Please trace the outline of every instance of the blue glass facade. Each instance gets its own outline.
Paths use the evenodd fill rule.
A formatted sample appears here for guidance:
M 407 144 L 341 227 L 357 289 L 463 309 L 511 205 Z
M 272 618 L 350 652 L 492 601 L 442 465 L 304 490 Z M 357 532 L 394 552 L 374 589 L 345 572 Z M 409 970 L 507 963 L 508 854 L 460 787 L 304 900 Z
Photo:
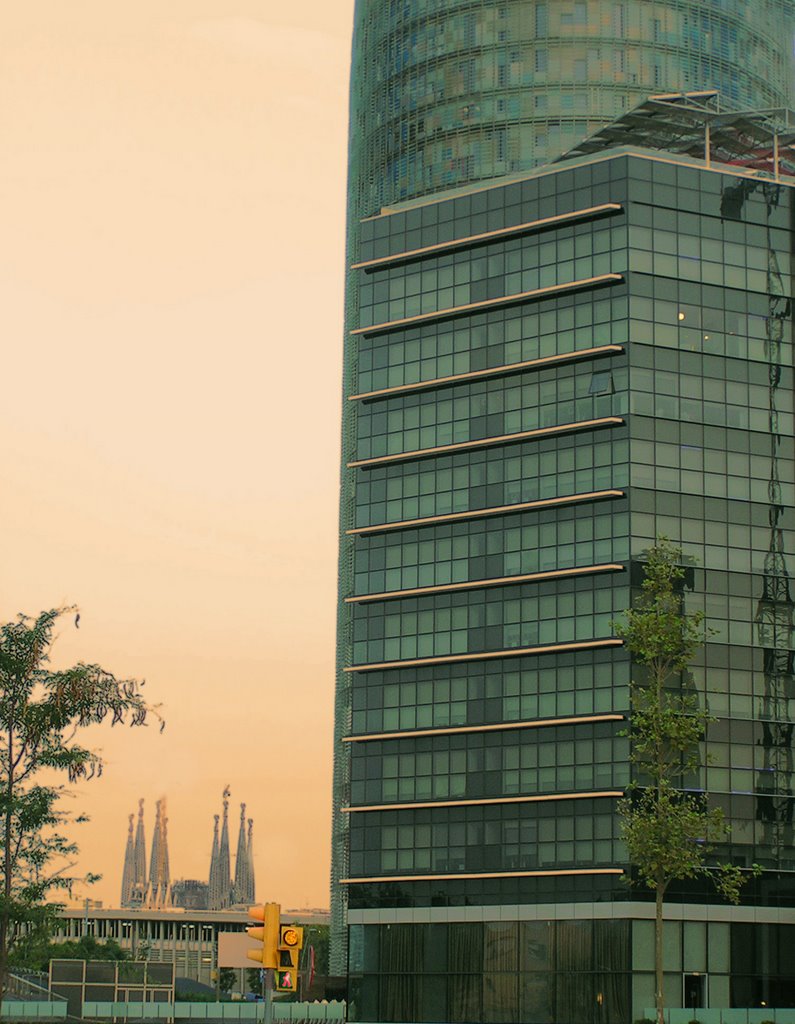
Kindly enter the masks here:
M 692 668 L 692 684 L 715 716 L 697 787 L 707 787 L 733 826 L 723 855 L 767 870 L 743 898 L 778 928 L 795 899 L 792 812 L 793 608 L 789 582 L 795 498 L 791 332 L 791 186 L 638 153 L 542 170 L 524 180 L 385 215 L 363 223 L 362 291 L 418 277 L 418 296 L 438 292 L 443 271 L 461 266 L 461 293 L 433 308 L 368 310 L 354 331 L 363 375 L 348 395 L 358 431 L 347 460 L 349 516 L 344 547 L 350 569 L 344 592 L 345 796 L 340 812 L 345 862 L 338 889 L 346 894 L 354 1010 L 362 1020 L 602 1020 L 624 1021 L 651 1004 L 651 975 L 643 953 L 650 906 L 619 878 L 627 865 L 614 808 L 630 779 L 625 728 L 631 664 L 611 628 L 640 583 L 643 552 L 662 533 L 681 545 L 690 564 L 687 606 L 705 611 L 711 639 Z M 736 1006 L 756 986 L 778 984 L 774 970 L 735 983 L 729 965 L 737 947 L 725 909 L 703 885 L 673 894 L 719 934 L 704 1002 Z M 672 1003 L 681 1005 L 682 976 L 712 948 L 706 932 L 669 971 Z M 526 979 L 521 964 L 537 947 L 537 928 L 554 934 L 553 967 Z M 545 267 L 540 249 L 557 259 L 556 274 L 517 282 L 523 266 Z M 473 295 L 474 267 L 490 269 L 490 288 Z M 407 987 L 403 962 L 427 963 Z M 439 226 L 451 220 L 461 233 L 440 242 Z M 503 957 L 497 991 L 487 964 Z
M 736 108 L 788 106 L 792 87 L 792 5 L 790 0 L 531 0 L 357 0 L 355 17 L 351 99 L 351 201 L 362 215 L 374 214 L 384 205 L 507 174 L 522 172 L 553 159 L 600 126 L 612 121 L 651 94 L 716 89 Z
M 530 171 L 642 93 L 717 85 L 742 104 L 778 104 L 788 99 L 791 4 L 418 2 L 357 4 L 353 82 L 344 401 L 332 906 L 336 971 L 350 970 L 350 1012 L 353 1020 L 625 1024 L 652 1006 L 651 903 L 620 879 L 627 866 L 615 807 L 630 780 L 626 730 L 631 664 L 610 623 L 629 606 L 641 581 L 643 552 L 662 534 L 681 546 L 688 562 L 687 606 L 705 611 L 711 639 L 692 667 L 691 684 L 714 716 L 695 788 L 707 788 L 733 827 L 721 855 L 765 870 L 731 914 L 704 885 L 677 887 L 667 937 L 666 987 L 669 1006 L 793 1005 L 786 948 L 795 947 L 792 744 L 795 633 L 789 580 L 793 556 L 792 187 L 733 168 L 641 151 L 612 151 Z M 582 73 L 583 60 L 590 99 L 562 114 Z M 454 106 L 472 93 L 474 108 L 452 128 L 444 121 Z M 432 107 L 439 124 L 426 139 L 418 124 Z M 516 72 L 499 72 L 502 52 L 516 53 Z M 497 157 L 502 128 L 515 164 Z

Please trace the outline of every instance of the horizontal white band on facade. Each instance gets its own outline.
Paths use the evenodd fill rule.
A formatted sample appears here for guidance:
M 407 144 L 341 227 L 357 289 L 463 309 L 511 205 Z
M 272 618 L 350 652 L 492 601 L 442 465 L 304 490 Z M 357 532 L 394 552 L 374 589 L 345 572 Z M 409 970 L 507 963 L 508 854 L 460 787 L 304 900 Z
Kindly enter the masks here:
M 388 464 L 426 458 L 437 455 L 452 454 L 488 447 L 558 436 L 564 434 L 624 425 L 623 417 L 609 416 L 584 421 L 580 421 L 466 441 L 347 462 L 347 468 L 370 468 Z
M 582 360 L 596 359 L 604 356 L 622 354 L 625 350 L 623 345 L 610 344 L 508 364 L 477 370 L 395 386 L 348 396 L 348 401 L 370 400 L 411 393 L 428 389 L 516 373 L 528 370 L 535 370 Z
M 518 304 L 555 295 L 622 282 L 625 278 L 622 274 L 608 273 L 588 278 L 526 291 L 424 313 L 354 329 L 349 332 L 353 336 L 374 334 L 433 321 L 455 317 L 508 305 Z
M 623 641 L 617 638 L 607 638 L 605 639 L 562 643 L 520 648 L 512 648 L 496 651 L 443 655 L 375 663 L 368 663 L 344 667 L 343 672 L 363 672 L 411 667 L 420 667 L 440 664 L 499 659 L 527 656 L 535 656 L 551 653 L 561 653 L 608 648 L 623 647 Z
M 625 491 L 618 489 L 608 489 L 600 491 L 585 492 L 559 497 L 485 508 L 398 521 L 346 529 L 346 535 L 364 535 L 398 529 L 405 529 L 487 517 L 496 515 L 538 510 L 548 508 L 625 497 Z
M 632 901 L 622 902 L 534 903 L 447 907 L 443 906 L 352 909 L 347 910 L 348 924 L 455 923 L 464 921 L 503 922 L 573 920 L 655 920 L 655 902 Z M 666 921 L 694 921 L 714 923 L 737 922 L 795 924 L 795 908 L 781 908 L 766 906 L 738 906 L 715 904 L 684 904 L 665 903 L 663 909 L 663 916 Z
M 551 570 L 503 577 L 482 579 L 456 583 L 434 585 L 372 594 L 358 595 L 345 598 L 345 603 L 363 603 L 476 589 L 529 583 L 610 572 L 624 571 L 624 566 L 616 562 L 596 565 L 558 570 Z
M 530 729 L 569 725 L 579 725 L 606 722 L 617 722 L 625 720 L 625 715 L 617 713 L 594 715 L 570 716 L 514 722 L 492 723 L 483 725 L 455 726 L 354 735 L 342 738 L 342 743 L 352 743 L 422 737 Z
M 537 877 L 612 875 L 620 876 L 624 874 L 624 868 L 592 868 L 590 869 L 563 869 L 493 872 L 431 874 L 419 875 L 409 875 L 379 876 L 355 878 L 343 878 L 339 880 L 339 884 L 360 884 L 394 882 L 491 879 Z
M 349 813 L 410 810 L 434 808 L 454 808 L 458 807 L 503 805 L 566 801 L 588 799 L 601 799 L 605 798 L 620 799 L 625 795 L 623 790 L 611 790 L 552 794 L 513 796 L 492 798 L 393 803 L 376 805 L 344 806 L 340 808 L 342 813 Z
M 537 220 L 473 235 L 465 236 L 419 248 L 355 263 L 351 265 L 350 270 L 364 269 L 370 270 L 398 262 L 405 262 L 484 242 L 495 241 L 518 234 L 540 231 L 585 219 L 591 219 L 623 211 L 623 205 L 616 203 L 607 203 L 592 207 L 552 216 Z

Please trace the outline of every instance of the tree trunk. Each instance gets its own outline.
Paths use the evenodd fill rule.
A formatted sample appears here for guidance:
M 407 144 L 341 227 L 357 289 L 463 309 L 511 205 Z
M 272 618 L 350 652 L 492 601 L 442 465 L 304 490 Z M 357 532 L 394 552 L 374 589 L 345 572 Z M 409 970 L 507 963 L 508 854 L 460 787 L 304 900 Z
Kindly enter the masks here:
M 8 921 L 7 917 L 4 913 L 0 919 L 0 1020 L 2 1020 L 2 1013 L 3 1003 L 7 985 L 6 984 L 8 965 L 7 945 L 8 925 Z
M 663 984 L 664 980 L 663 967 L 663 886 L 658 883 L 656 890 L 655 944 L 655 999 L 657 1024 L 664 1024 L 664 1005 Z
M 8 778 L 6 784 L 6 796 L 7 804 L 3 824 L 4 861 L 3 898 L 3 905 L 0 911 L 0 1019 L 2 1019 L 2 1006 L 7 987 L 10 929 L 11 920 L 10 916 L 12 889 L 12 841 L 14 778 L 14 729 L 10 725 L 7 731 Z
M 655 990 L 657 1024 L 664 1024 L 664 993 L 663 950 L 663 902 L 666 883 L 659 870 L 656 879 L 655 952 Z M 665 777 L 666 763 L 665 759 L 666 751 L 664 742 L 658 737 L 656 744 L 657 817 L 660 818 L 662 799 L 662 784 Z M 656 676 L 656 698 L 658 710 L 663 707 L 663 689 L 665 674 L 658 665 Z

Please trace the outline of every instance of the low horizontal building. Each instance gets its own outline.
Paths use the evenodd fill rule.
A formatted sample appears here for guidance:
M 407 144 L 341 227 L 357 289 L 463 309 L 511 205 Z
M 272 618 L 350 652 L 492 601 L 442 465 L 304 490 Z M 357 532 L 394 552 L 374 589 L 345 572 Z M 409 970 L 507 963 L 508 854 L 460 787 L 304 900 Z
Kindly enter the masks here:
M 99 941 L 114 940 L 134 958 L 152 963 L 173 964 L 177 977 L 183 977 L 209 985 L 213 985 L 217 959 L 218 932 L 242 931 L 253 923 L 244 908 L 219 911 L 199 911 L 179 909 L 156 910 L 125 908 L 95 908 L 90 906 L 85 908 L 65 909 L 60 916 L 52 941 L 72 941 L 88 935 Z M 283 910 L 281 919 L 304 926 L 329 924 L 328 911 L 311 909 L 307 910 Z

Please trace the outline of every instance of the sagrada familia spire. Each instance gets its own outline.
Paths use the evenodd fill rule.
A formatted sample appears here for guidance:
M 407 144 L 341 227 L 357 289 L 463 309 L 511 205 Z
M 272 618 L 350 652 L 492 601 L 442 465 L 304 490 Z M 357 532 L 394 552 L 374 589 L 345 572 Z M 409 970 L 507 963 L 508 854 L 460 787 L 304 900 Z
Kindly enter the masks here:
M 220 841 L 218 835 L 219 815 L 214 816 L 214 834 L 210 870 L 208 908 L 212 910 L 225 909 L 233 905 L 253 902 L 255 890 L 253 859 L 253 821 L 248 818 L 248 833 L 246 829 L 245 804 L 241 804 L 240 823 L 235 861 L 234 883 L 230 874 L 230 859 L 228 814 L 230 789 L 227 785 L 223 794 L 223 814 Z
M 232 905 L 232 888 L 231 884 L 228 824 L 228 816 L 229 798 L 231 791 L 228 785 L 223 791 L 223 815 L 220 840 L 218 842 L 218 815 L 214 816 L 214 828 L 213 851 L 210 868 L 208 904 L 211 910 L 226 909 Z
M 167 835 L 167 819 L 165 815 L 165 798 L 156 803 L 156 821 L 150 857 L 150 872 L 147 880 L 145 834 L 143 817 L 144 799 L 139 799 L 138 819 L 133 842 L 133 814 L 129 815 L 128 832 L 122 881 L 121 902 L 122 907 L 143 908 L 160 908 L 170 905 L 170 886 Z
M 235 863 L 235 871 L 233 891 L 233 902 L 237 904 L 252 903 L 255 898 L 254 872 L 253 865 L 253 843 L 252 839 L 253 819 L 248 819 L 248 832 L 246 832 L 245 803 L 241 803 L 240 820 L 237 849 Z
M 143 816 L 144 799 L 139 800 L 138 818 L 135 838 L 133 860 L 133 875 L 132 898 L 135 905 L 141 905 L 144 901 L 146 889 L 146 854 Z
M 170 878 L 167 833 L 166 800 L 162 798 L 156 802 L 156 821 L 150 860 L 150 868 L 147 906 L 151 908 L 161 908 L 170 905 Z
M 137 826 L 133 840 L 133 825 L 134 815 L 130 814 L 128 820 L 128 833 L 122 882 L 121 905 L 125 907 L 141 907 L 146 905 L 147 886 L 145 837 L 143 817 L 144 800 L 140 798 L 138 807 Z
M 128 823 L 128 834 L 125 852 L 124 864 L 122 880 L 121 901 L 121 906 L 126 907 L 130 906 L 133 888 L 134 874 L 134 860 L 133 827 L 134 815 L 130 813 Z
M 173 906 L 175 898 L 171 887 L 168 845 L 168 822 L 165 797 L 156 802 L 156 817 L 149 861 L 148 878 L 144 824 L 144 800 L 139 800 L 137 827 L 133 831 L 134 815 L 129 815 L 121 891 L 121 907 L 159 909 Z M 199 893 L 198 897 L 205 909 L 224 910 L 236 905 L 253 903 L 255 899 L 255 882 L 253 858 L 253 819 L 246 819 L 246 805 L 241 803 L 238 838 L 233 881 L 231 874 L 229 832 L 229 799 L 231 791 L 228 785 L 223 792 L 223 815 L 215 814 L 209 882 L 184 882 L 179 884 L 193 886 Z M 199 902 L 191 904 L 196 909 L 200 908 Z

